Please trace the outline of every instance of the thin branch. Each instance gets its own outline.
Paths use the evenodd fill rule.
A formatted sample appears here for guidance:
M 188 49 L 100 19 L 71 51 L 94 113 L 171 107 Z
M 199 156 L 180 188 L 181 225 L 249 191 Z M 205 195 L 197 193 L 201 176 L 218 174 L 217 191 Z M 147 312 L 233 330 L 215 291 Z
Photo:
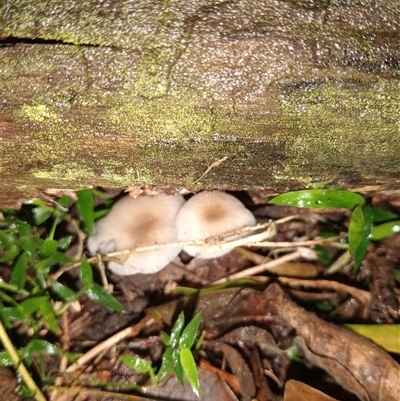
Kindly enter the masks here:
M 0 323 L 0 339 L 6 351 L 10 357 L 14 366 L 17 371 L 21 376 L 26 385 L 31 392 L 36 401 L 46 401 L 45 397 L 41 391 L 37 386 L 32 377 L 29 373 L 25 366 L 22 362 L 5 329 L 1 321 Z

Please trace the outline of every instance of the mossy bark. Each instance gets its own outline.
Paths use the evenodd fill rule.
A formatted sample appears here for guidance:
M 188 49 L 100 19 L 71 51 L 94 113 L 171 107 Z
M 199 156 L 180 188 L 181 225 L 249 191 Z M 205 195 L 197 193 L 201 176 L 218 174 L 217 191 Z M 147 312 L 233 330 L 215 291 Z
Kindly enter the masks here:
M 36 196 L 42 188 L 80 188 L 90 186 L 125 187 L 144 183 L 196 190 L 203 188 L 256 188 L 351 187 L 374 184 L 400 188 L 400 4 L 398 0 L 328 1 L 275 1 L 149 0 L 130 2 L 111 0 L 54 1 L 0 0 L 0 136 L 2 191 L 0 204 L 4 206 Z M 207 167 L 225 157 L 225 161 L 198 180 Z

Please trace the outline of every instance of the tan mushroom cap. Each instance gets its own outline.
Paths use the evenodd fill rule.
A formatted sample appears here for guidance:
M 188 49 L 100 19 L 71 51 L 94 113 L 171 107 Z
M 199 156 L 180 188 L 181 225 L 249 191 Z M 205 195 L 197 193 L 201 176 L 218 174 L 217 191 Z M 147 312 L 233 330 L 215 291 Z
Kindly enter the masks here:
M 198 193 L 186 202 L 179 212 L 176 221 L 178 237 L 178 241 L 198 240 L 202 240 L 212 236 L 220 235 L 230 231 L 251 225 L 255 225 L 256 221 L 254 215 L 237 199 L 233 196 L 220 191 L 213 191 Z M 214 258 L 228 253 L 231 249 L 226 249 L 207 251 L 206 246 L 195 246 L 189 245 L 183 247 L 184 251 L 193 256 L 197 256 L 201 258 Z
M 116 202 L 106 217 L 96 223 L 93 236 L 88 239 L 87 247 L 92 254 L 99 253 L 104 254 L 117 251 L 132 250 L 138 247 L 177 242 L 177 233 L 175 225 L 175 220 L 178 212 L 185 201 L 181 195 L 171 196 L 156 195 L 158 196 L 142 196 L 135 199 L 128 196 L 122 198 Z M 109 270 L 121 275 L 129 275 L 139 273 L 153 273 L 162 269 L 178 255 L 182 248 L 179 246 L 174 247 L 167 247 L 155 250 L 125 254 L 117 257 L 121 260 L 121 264 L 112 261 L 108 263 Z

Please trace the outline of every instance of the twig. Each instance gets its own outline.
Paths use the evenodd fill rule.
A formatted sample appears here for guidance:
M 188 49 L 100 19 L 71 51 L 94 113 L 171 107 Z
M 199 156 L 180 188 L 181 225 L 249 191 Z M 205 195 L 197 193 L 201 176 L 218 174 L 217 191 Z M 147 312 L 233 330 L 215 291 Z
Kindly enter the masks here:
M 125 339 L 136 336 L 144 327 L 154 323 L 154 320 L 149 316 L 145 316 L 141 321 L 134 326 L 125 329 L 117 333 L 111 337 L 96 346 L 90 350 L 80 358 L 72 365 L 66 369 L 65 373 L 71 373 L 80 368 L 81 368 L 106 349 L 107 349 Z
M 211 283 L 210 285 L 220 284 L 223 283 L 240 278 L 252 276 L 263 272 L 273 267 L 275 267 L 283 263 L 290 261 L 295 260 L 301 257 L 301 252 L 297 251 L 286 255 L 278 259 L 273 260 L 245 270 L 218 280 Z
M 198 179 L 193 182 L 193 184 L 196 184 L 198 182 L 207 174 L 214 168 L 218 166 L 228 159 L 228 156 L 224 156 L 224 157 L 212 163 L 206 170 Z
M 25 383 L 28 388 L 32 393 L 33 397 L 38 401 L 46 401 L 45 397 L 32 378 L 25 366 L 22 362 L 5 329 L 2 323 L 0 321 L 0 339 L 6 351 L 10 357 L 14 366 L 19 374 L 21 375 L 22 379 Z

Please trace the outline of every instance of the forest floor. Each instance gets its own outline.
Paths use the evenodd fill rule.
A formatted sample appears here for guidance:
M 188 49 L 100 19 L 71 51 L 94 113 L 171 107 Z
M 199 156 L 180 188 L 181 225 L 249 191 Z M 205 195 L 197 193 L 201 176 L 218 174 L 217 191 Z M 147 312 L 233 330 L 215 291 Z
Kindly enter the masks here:
M 347 238 L 352 211 L 345 209 L 306 209 L 268 204 L 275 193 L 257 190 L 232 193 L 255 215 L 258 224 L 274 223 L 274 234 L 264 245 L 238 248 L 218 258 L 206 259 L 191 257 L 183 251 L 163 269 L 157 273 L 120 276 L 104 270 L 104 263 L 93 263 L 93 280 L 109 290 L 125 309 L 126 313 L 118 313 L 102 305 L 86 293 L 70 304 L 57 319 L 58 330 L 55 334 L 41 326 L 33 334 L 22 324 L 15 323 L 7 330 L 17 349 L 23 347 L 32 339 L 44 339 L 70 354 L 77 354 L 79 358 L 72 362 L 64 356 L 50 352 L 34 355 L 29 370 L 48 401 L 163 400 L 236 400 L 251 401 L 336 400 L 341 401 L 364 400 L 399 400 L 400 393 L 400 233 L 369 244 L 367 254 L 359 269 L 355 269 L 353 258 L 349 256 Z M 186 378 L 184 387 L 180 384 L 175 373 L 157 381 L 142 367 L 135 371 L 121 360 L 119 356 L 138 356 L 148 362 L 157 373 L 166 349 L 163 331 L 170 334 L 181 310 L 185 316 L 187 324 L 198 312 L 202 312 L 199 330 L 202 337 L 198 349 L 191 351 L 195 358 L 200 386 L 200 399 Z M 77 231 L 72 219 L 79 219 L 79 212 L 72 206 L 70 216 L 58 225 L 55 238 L 72 234 L 71 247 L 64 253 L 76 261 L 85 253 L 86 233 Z M 400 215 L 400 190 L 364 194 L 367 203 Z M 10 401 L 24 399 L 18 389 L 21 383 L 11 367 L 2 367 L 0 371 L 0 392 Z M 58 282 L 78 293 L 83 287 L 80 266 L 74 266 L 56 277 Z M 10 282 L 12 274 L 11 263 L 3 262 L 0 267 L 2 282 Z M 43 238 L 50 228 L 44 224 L 36 228 L 37 235 Z M 104 202 L 97 198 L 96 209 L 101 209 Z M 108 191 L 107 196 L 112 198 L 118 192 Z M 9 300 L 3 297 L 4 308 Z M 374 342 L 366 339 L 365 335 L 373 338 Z

